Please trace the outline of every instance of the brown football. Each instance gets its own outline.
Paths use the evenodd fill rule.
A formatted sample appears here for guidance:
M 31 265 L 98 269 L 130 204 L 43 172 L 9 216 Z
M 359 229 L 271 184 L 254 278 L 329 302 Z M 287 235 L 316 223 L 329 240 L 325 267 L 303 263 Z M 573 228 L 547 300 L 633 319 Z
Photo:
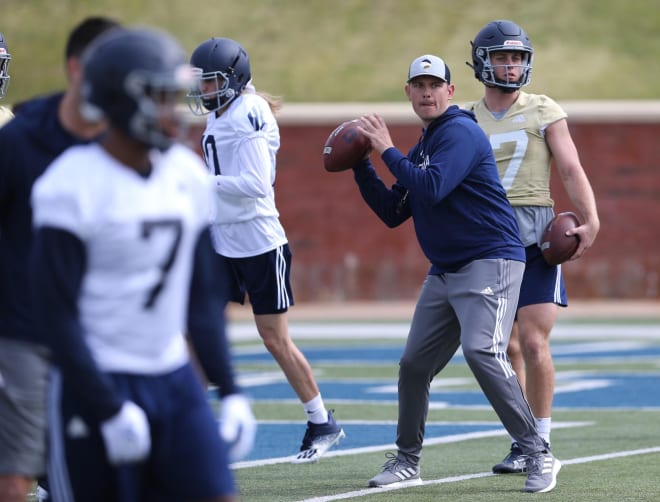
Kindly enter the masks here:
M 574 254 L 578 247 L 579 243 L 579 238 L 577 235 L 567 236 L 565 232 L 580 225 L 579 219 L 575 213 L 571 212 L 563 212 L 556 215 L 547 226 L 542 236 L 541 243 L 541 251 L 546 262 L 550 265 L 557 265 L 566 261 Z
M 323 149 L 323 160 L 326 171 L 331 172 L 340 172 L 351 168 L 361 160 L 367 153 L 371 145 L 369 139 L 360 132 L 357 128 L 359 121 L 358 119 L 344 122 L 334 129 L 330 134 L 327 139 Z

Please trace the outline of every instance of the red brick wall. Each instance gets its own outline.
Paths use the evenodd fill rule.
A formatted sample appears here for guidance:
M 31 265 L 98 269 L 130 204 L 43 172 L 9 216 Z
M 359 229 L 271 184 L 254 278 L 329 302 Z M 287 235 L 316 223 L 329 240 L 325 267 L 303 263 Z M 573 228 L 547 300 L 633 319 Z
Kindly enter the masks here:
M 352 172 L 326 173 L 322 165 L 322 147 L 329 133 L 341 120 L 337 117 L 324 120 L 280 120 L 282 146 L 279 154 L 276 187 L 277 202 L 294 256 L 292 275 L 294 293 L 297 301 L 406 299 L 415 297 L 428 268 L 428 263 L 419 249 L 410 220 L 397 229 L 388 229 L 365 205 L 352 178 Z M 582 260 L 563 265 L 569 296 L 575 298 L 660 298 L 660 120 L 612 121 L 571 121 L 570 128 L 597 197 L 601 222 L 601 230 L 594 246 Z M 417 141 L 420 129 L 416 121 L 407 119 L 389 123 L 394 142 L 405 152 Z M 574 210 L 555 173 L 552 182 L 557 211 Z M 394 180 L 381 163 L 380 175 L 390 184 Z
M 601 229 L 594 246 L 584 258 L 564 265 L 569 295 L 578 298 L 607 297 L 612 298 L 660 298 L 660 169 L 660 122 L 650 123 L 588 123 L 571 125 L 570 129 L 597 198 Z M 552 184 L 556 210 L 563 210 L 572 208 L 556 175 Z

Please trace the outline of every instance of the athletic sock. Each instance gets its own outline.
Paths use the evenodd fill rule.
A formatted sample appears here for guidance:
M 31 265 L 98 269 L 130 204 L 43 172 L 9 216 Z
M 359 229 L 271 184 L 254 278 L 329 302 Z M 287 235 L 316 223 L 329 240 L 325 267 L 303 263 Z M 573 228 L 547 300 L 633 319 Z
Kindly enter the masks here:
M 324 405 L 323 399 L 319 393 L 318 395 L 311 400 L 303 404 L 304 409 L 306 413 L 308 421 L 315 424 L 324 424 L 328 422 L 328 413 Z
M 550 441 L 551 423 L 552 422 L 551 417 L 543 418 L 535 418 L 535 422 L 537 431 L 540 436 L 550 445 Z

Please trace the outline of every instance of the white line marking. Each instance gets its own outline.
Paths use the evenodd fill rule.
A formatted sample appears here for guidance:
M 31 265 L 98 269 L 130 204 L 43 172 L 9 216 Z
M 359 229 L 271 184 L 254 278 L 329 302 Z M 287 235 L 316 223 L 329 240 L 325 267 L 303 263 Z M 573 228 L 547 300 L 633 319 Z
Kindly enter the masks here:
M 624 451 L 565 460 L 561 459 L 562 465 L 571 465 L 631 456 L 648 454 L 653 453 L 660 453 L 660 446 L 655 447 L 635 450 Z M 305 499 L 299 502 L 326 502 L 370 495 L 387 491 L 393 491 L 413 487 L 404 485 L 405 486 L 370 488 L 352 491 L 334 495 Z M 483 472 L 478 473 L 456 476 L 424 481 L 416 486 L 426 486 L 450 483 L 495 476 L 492 472 Z
M 425 438 L 423 444 L 425 448 L 432 445 L 453 443 L 463 441 L 490 437 L 503 436 L 507 434 L 505 429 L 501 428 L 488 431 L 480 431 L 449 435 L 436 438 Z M 324 454 L 324 458 L 353 455 L 391 450 L 396 450 L 396 446 L 394 443 L 384 444 L 348 449 L 330 451 Z M 232 469 L 237 469 L 285 463 L 291 462 L 292 456 L 247 461 L 238 462 L 231 465 Z M 553 430 L 565 428 L 589 426 L 594 422 L 553 422 Z M 371 422 L 365 420 L 366 425 Z M 454 422 L 458 425 L 463 422 Z

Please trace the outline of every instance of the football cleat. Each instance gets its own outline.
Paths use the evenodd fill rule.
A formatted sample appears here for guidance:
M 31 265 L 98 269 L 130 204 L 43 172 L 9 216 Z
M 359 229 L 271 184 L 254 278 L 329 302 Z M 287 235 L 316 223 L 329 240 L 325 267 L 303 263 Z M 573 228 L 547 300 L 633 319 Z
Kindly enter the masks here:
M 492 469 L 493 473 L 497 474 L 520 473 L 526 472 L 527 468 L 526 464 L 527 456 L 523 454 L 521 449 L 518 444 L 515 442 L 511 444 L 511 449 L 507 456 L 503 459 L 501 463 L 495 465 Z
M 346 436 L 341 426 L 337 424 L 332 414 L 332 410 L 328 410 L 328 421 L 324 424 L 316 424 L 308 422 L 307 427 L 299 453 L 293 458 L 292 463 L 298 464 L 303 463 L 313 463 L 318 462 L 323 454 L 334 445 L 338 443 L 341 438 Z

